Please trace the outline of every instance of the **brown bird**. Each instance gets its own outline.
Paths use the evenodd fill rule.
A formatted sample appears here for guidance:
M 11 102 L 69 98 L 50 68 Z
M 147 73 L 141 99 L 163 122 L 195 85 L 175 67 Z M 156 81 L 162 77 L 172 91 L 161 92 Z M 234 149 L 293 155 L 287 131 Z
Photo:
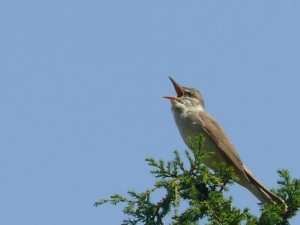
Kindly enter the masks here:
M 180 86 L 173 78 L 169 77 L 177 94 L 177 97 L 164 96 L 164 98 L 169 99 L 171 102 L 174 119 L 181 135 L 186 145 L 188 136 L 194 141 L 196 136 L 203 134 L 205 138 L 205 142 L 203 147 L 203 151 L 214 152 L 214 156 L 204 159 L 204 164 L 212 169 L 214 162 L 219 163 L 223 161 L 229 166 L 233 167 L 237 176 L 239 179 L 237 183 L 246 188 L 258 199 L 262 202 L 273 203 L 277 202 L 284 204 L 283 211 L 287 211 L 287 206 L 283 200 L 275 194 L 270 191 L 260 183 L 244 164 L 226 134 L 216 120 L 205 111 L 204 101 L 201 94 L 197 89 Z

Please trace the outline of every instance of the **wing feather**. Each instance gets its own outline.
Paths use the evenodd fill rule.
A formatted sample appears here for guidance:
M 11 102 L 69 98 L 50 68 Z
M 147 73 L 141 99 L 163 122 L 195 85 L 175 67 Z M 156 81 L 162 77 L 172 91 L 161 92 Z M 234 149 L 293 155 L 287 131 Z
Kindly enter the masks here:
M 249 180 L 245 172 L 243 164 L 241 159 L 236 151 L 234 147 L 225 133 L 222 128 L 215 119 L 204 111 L 200 111 L 200 117 L 202 120 L 204 133 L 205 132 L 219 148 L 228 159 L 243 173 L 245 177 Z

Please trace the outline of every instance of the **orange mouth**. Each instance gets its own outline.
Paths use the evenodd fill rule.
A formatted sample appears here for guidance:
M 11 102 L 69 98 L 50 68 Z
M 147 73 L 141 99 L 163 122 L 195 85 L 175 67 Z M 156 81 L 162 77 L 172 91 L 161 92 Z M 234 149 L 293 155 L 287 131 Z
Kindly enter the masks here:
M 177 100 L 181 97 L 182 97 L 184 93 L 181 88 L 181 87 L 174 79 L 169 76 L 168 76 L 172 83 L 177 94 L 177 97 L 169 96 L 164 96 L 162 97 L 168 99 L 172 101 Z

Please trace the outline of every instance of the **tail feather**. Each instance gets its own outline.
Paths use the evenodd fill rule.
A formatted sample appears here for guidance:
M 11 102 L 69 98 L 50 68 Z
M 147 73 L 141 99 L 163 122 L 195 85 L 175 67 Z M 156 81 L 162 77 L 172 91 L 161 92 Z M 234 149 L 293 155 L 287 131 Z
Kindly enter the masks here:
M 270 191 L 261 184 L 248 169 L 244 166 L 245 172 L 251 184 L 252 185 L 247 185 L 247 187 L 245 187 L 263 203 L 264 202 L 276 204 L 276 202 L 284 205 L 283 210 L 285 213 L 287 210 L 287 206 L 284 201 L 283 199 L 282 199 L 278 196 Z

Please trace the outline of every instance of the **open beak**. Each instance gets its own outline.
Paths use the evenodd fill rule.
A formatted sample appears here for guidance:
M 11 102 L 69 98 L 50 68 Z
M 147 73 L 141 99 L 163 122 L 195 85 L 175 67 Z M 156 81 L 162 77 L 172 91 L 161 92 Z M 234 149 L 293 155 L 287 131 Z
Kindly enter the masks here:
M 168 77 L 171 81 L 177 94 L 177 97 L 168 96 L 164 96 L 162 97 L 168 99 L 172 101 L 177 100 L 181 97 L 182 97 L 184 93 L 183 94 L 183 90 L 182 90 L 180 85 L 177 83 L 176 82 L 172 77 L 168 76 Z

